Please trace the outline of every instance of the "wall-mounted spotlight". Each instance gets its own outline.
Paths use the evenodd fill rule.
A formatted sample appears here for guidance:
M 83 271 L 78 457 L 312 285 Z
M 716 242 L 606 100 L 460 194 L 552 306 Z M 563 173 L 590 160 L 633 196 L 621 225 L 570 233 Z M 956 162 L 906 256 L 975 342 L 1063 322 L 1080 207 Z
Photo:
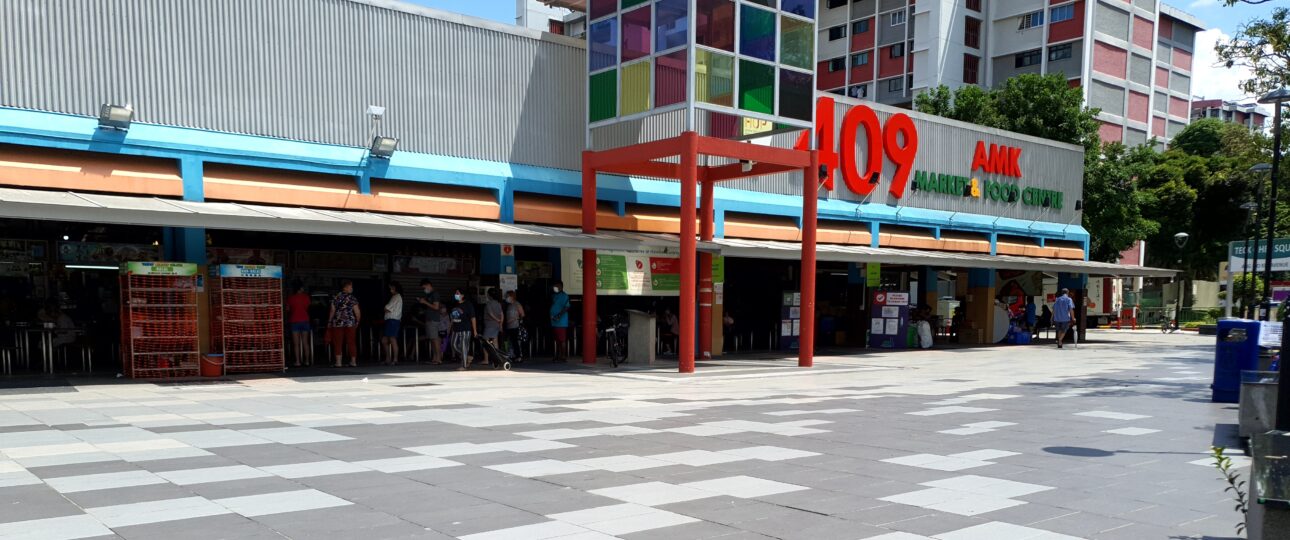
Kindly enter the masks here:
M 396 150 L 398 139 L 390 137 L 377 136 L 372 139 L 370 149 L 370 153 L 373 157 L 389 159 Z
M 133 108 L 128 104 L 123 106 L 107 104 L 101 105 L 98 123 L 100 128 L 124 131 L 128 130 L 133 118 Z

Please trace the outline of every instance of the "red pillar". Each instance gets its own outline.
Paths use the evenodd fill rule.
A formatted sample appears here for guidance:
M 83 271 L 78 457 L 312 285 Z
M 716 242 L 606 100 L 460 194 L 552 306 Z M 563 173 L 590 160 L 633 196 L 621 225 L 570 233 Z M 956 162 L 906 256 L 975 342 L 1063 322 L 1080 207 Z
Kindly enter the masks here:
M 817 214 L 819 175 L 819 155 L 817 150 L 811 150 L 810 167 L 803 169 L 803 190 L 804 194 L 802 226 L 801 265 L 801 290 L 799 354 L 799 367 L 813 367 L 815 309 Z
M 682 133 L 683 147 L 681 157 L 680 246 L 680 270 L 679 315 L 680 331 L 678 351 L 678 370 L 682 373 L 692 373 L 694 369 L 695 336 L 696 250 L 696 195 L 698 176 L 698 141 L 696 132 L 689 131 Z
M 712 254 L 708 252 L 699 253 L 698 263 L 699 267 L 699 315 L 699 343 L 700 357 L 704 359 L 712 359 L 712 310 L 714 299 L 713 272 L 713 263 Z M 701 200 L 700 239 L 706 242 L 712 240 L 714 231 L 713 190 L 713 181 L 705 179 L 702 184 Z
M 595 364 L 597 360 L 597 326 L 596 322 L 597 308 L 596 265 L 597 254 L 595 249 L 584 249 L 582 254 L 583 266 L 583 282 L 582 286 L 583 296 L 581 345 L 584 364 Z M 586 164 L 591 153 L 583 152 L 582 189 L 582 231 L 589 234 L 597 232 L 597 224 L 596 171 Z

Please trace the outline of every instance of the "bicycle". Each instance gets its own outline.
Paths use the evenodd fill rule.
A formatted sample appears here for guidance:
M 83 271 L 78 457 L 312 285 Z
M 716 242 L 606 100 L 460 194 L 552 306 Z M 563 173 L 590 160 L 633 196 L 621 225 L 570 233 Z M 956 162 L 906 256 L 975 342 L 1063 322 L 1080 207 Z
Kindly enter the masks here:
M 1164 322 L 1161 327 L 1162 334 L 1167 333 L 1174 333 L 1181 329 L 1177 317 L 1177 312 L 1176 310 L 1172 317 L 1167 318 Z
M 610 319 L 609 325 L 604 329 L 603 333 L 608 342 L 607 351 L 613 367 L 617 368 L 620 363 L 626 363 L 627 359 L 626 341 L 628 324 L 622 318 L 619 314 L 613 314 Z

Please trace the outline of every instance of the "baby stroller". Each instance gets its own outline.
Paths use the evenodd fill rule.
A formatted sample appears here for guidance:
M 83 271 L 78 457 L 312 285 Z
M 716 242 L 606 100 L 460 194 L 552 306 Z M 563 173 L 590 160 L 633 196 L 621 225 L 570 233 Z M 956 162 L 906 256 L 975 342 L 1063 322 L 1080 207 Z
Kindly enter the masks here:
M 480 336 L 474 336 L 476 341 L 481 350 L 487 353 L 489 357 L 491 366 L 495 369 L 500 368 L 506 370 L 511 370 L 512 355 L 503 352 L 496 346 Z

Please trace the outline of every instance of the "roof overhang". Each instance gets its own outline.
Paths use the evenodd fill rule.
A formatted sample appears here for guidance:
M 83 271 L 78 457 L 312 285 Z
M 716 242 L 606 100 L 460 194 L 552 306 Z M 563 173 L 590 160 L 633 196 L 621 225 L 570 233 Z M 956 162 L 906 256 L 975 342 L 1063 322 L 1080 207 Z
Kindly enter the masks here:
M 536 247 L 658 252 L 678 250 L 679 242 L 677 235 L 610 231 L 587 234 L 572 228 L 411 215 L 220 202 L 193 202 L 162 198 L 8 188 L 0 187 L 0 218 L 8 218 L 167 227 L 192 227 L 285 233 L 331 235 L 484 244 L 510 244 Z M 1087 261 L 886 248 L 819 243 L 816 257 L 821 261 L 924 265 L 951 268 L 989 268 L 1081 273 L 1103 276 L 1172 276 L 1176 271 Z M 698 243 L 698 250 L 730 257 L 800 260 L 800 243 L 791 242 L 726 239 Z

